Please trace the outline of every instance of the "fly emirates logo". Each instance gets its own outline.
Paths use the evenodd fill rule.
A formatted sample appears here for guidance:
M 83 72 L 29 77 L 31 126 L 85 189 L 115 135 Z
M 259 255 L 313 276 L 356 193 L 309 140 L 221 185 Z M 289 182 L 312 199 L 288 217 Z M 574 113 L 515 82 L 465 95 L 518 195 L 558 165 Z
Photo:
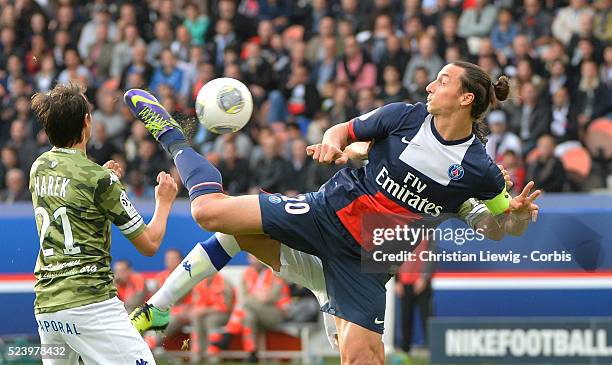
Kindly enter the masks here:
M 420 196 L 421 193 L 427 188 L 427 184 L 422 181 L 416 176 L 409 171 L 401 183 L 390 177 L 388 171 L 385 167 L 383 167 L 376 177 L 376 182 L 384 190 L 397 199 L 405 203 L 414 209 L 424 213 L 436 217 L 440 215 L 443 208 L 441 206 L 429 201 L 428 199 Z

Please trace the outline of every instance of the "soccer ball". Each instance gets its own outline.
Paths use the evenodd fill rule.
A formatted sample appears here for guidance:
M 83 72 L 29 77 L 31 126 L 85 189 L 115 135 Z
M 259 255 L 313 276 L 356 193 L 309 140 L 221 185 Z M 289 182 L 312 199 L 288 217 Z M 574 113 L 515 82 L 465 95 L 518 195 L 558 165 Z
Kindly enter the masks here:
M 253 103 L 252 96 L 248 88 L 241 82 L 232 78 L 217 78 L 206 83 L 199 91 L 196 100 L 196 112 L 199 122 L 205 126 L 208 130 L 218 134 L 222 134 L 235 132 L 243 128 L 250 119 L 253 108 Z

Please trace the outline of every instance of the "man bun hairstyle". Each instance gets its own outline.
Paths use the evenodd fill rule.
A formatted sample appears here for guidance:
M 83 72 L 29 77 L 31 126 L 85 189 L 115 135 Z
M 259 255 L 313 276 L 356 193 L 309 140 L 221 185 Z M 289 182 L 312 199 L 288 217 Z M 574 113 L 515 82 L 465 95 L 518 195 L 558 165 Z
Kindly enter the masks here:
M 509 94 L 509 79 L 503 75 L 499 77 L 497 81 L 493 82 L 488 74 L 480 67 L 472 63 L 461 61 L 451 63 L 464 69 L 464 73 L 461 78 L 461 83 L 462 91 L 474 94 L 474 100 L 472 104 L 471 115 L 474 119 L 473 126 L 473 132 L 482 143 L 486 144 L 487 139 L 486 136 L 489 132 L 487 124 L 484 119 L 489 108 L 495 108 L 499 107 L 500 102 L 506 100 Z
M 84 96 L 85 89 L 79 84 L 75 83 L 70 83 L 65 85 L 61 84 L 56 85 L 53 89 L 45 93 L 36 93 L 32 98 L 31 106 L 41 124 L 42 124 L 51 144 L 56 147 L 69 147 L 81 142 L 83 138 L 84 119 L 89 110 L 89 105 Z

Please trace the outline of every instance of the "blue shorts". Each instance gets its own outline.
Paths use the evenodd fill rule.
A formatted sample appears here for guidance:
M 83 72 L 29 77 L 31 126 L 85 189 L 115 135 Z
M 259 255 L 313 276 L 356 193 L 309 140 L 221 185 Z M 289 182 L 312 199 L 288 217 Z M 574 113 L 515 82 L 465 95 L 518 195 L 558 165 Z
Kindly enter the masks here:
M 386 294 L 385 285 L 391 275 L 384 273 L 366 273 L 362 271 L 360 254 L 361 248 L 345 229 L 336 216 L 327 206 L 322 191 L 293 197 L 287 197 L 280 194 L 260 193 L 259 200 L 262 218 L 263 231 L 271 237 L 294 249 L 318 256 L 322 262 L 329 303 L 323 306 L 323 311 L 351 322 L 378 333 L 383 333 L 384 325 Z

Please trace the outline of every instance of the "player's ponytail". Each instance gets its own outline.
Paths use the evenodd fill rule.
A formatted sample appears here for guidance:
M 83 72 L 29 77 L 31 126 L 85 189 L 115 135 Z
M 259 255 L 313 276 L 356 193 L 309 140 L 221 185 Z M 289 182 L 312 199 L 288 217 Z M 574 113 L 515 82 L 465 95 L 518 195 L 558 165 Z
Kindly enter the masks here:
M 509 94 L 510 90 L 510 86 L 508 77 L 504 75 L 501 75 L 496 82 L 492 83 L 492 85 L 494 92 L 495 101 L 500 102 L 506 100 Z M 497 106 L 496 104 L 491 106 Z
M 474 99 L 471 110 L 471 115 L 474 121 L 472 127 L 472 131 L 481 142 L 485 145 L 487 140 L 486 136 L 489 132 L 487 124 L 484 120 L 486 113 L 490 107 L 498 107 L 499 103 L 507 99 L 509 92 L 509 79 L 505 76 L 500 76 L 497 81 L 493 82 L 490 77 L 483 69 L 476 65 L 468 62 L 458 61 L 451 64 L 455 65 L 464 69 L 464 73 L 461 78 L 461 84 L 463 92 L 468 92 L 474 94 Z

